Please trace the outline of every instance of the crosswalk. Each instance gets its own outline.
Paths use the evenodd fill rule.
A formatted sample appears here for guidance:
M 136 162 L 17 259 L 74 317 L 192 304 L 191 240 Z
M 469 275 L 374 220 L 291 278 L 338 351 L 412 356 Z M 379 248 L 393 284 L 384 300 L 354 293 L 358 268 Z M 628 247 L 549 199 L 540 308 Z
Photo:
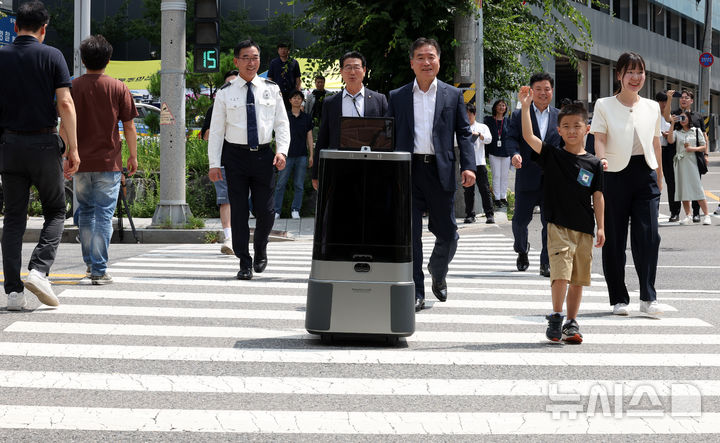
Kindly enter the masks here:
M 380 440 L 392 438 L 507 435 L 720 434 L 720 380 L 716 375 L 720 366 L 720 335 L 715 324 L 683 313 L 683 301 L 703 298 L 694 293 L 663 297 L 663 318 L 644 317 L 635 312 L 629 317 L 610 316 L 603 275 L 593 274 L 591 287 L 586 288 L 579 320 L 586 341 L 581 346 L 551 344 L 544 338 L 545 315 L 550 308 L 549 280 L 537 275 L 538 251 L 530 251 L 530 271 L 516 273 L 512 239 L 487 231 L 463 235 L 448 276 L 449 300 L 445 304 L 428 300 L 428 309 L 416 315 L 416 333 L 391 348 L 380 342 L 349 340 L 329 345 L 304 330 L 304 309 L 312 246 L 310 240 L 268 244 L 268 270 L 249 281 L 236 281 L 237 259 L 220 255 L 215 245 L 176 245 L 160 248 L 110 264 L 115 284 L 101 287 L 79 284 L 57 286 L 62 305 L 56 309 L 42 308 L 17 314 L 0 333 L 0 430 L 45 430 L 56 439 L 98 440 L 109 431 L 119 440 L 173 440 L 178 431 L 190 433 L 199 439 L 235 439 L 340 441 L 355 435 Z M 426 241 L 426 258 L 432 244 Z

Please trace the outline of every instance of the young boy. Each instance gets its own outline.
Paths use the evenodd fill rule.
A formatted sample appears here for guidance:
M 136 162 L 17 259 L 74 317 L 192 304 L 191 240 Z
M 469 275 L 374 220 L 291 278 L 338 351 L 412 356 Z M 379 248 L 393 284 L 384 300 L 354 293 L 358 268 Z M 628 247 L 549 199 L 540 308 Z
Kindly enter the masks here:
M 467 116 L 471 124 L 472 138 L 474 145 L 476 164 L 476 183 L 479 190 L 486 219 L 486 224 L 494 224 L 494 218 L 493 203 L 488 180 L 485 156 L 485 150 L 484 146 L 492 142 L 492 136 L 487 125 L 476 121 L 476 108 L 474 104 L 468 103 L 466 107 Z M 476 220 L 476 215 L 474 209 L 474 187 L 466 187 L 464 190 L 464 197 L 466 212 L 466 217 L 463 223 L 474 223 Z M 457 140 L 455 140 L 455 146 L 457 146 Z
M 563 150 L 544 143 L 533 134 L 530 111 L 533 95 L 531 88 L 522 87 L 518 97 L 522 105 L 522 126 L 524 139 L 537 154 L 532 156 L 544 171 L 545 216 L 548 223 L 547 228 L 553 313 L 547 316 L 548 324 L 545 337 L 554 342 L 564 341 L 579 344 L 583 340 L 576 320 L 582 295 L 582 286 L 590 286 L 593 234 L 596 220 L 597 226 L 595 247 L 601 248 L 605 242 L 604 226 L 603 169 L 599 159 L 584 150 L 585 136 L 589 130 L 587 111 L 582 104 L 575 103 L 564 106 L 558 116 L 558 132 L 565 143 Z M 563 325 L 562 312 L 567 291 L 567 322 Z

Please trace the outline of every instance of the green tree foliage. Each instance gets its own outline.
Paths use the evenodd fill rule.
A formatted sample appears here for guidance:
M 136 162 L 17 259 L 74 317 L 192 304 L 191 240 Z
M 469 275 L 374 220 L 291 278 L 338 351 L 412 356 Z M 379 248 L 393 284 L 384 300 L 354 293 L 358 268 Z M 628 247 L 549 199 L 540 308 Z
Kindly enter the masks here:
M 413 76 L 409 66 L 408 49 L 412 41 L 421 36 L 436 39 L 443 49 L 440 78 L 451 82 L 455 71 L 453 50 L 457 43 L 454 37 L 454 15 L 459 14 L 474 14 L 474 2 L 467 0 L 425 0 L 419 8 L 418 3 L 393 0 L 314 0 L 296 25 L 318 36 L 319 40 L 304 51 L 305 55 L 322 59 L 324 66 L 328 66 L 348 50 L 358 50 L 367 57 L 369 71 L 367 78 L 368 87 L 385 92 L 411 81 Z M 555 55 L 566 56 L 575 67 L 578 59 L 573 47 L 587 47 L 590 43 L 590 26 L 588 21 L 573 8 L 571 0 L 527 0 L 526 5 L 518 0 L 485 0 L 483 4 L 485 59 L 485 96 L 500 96 L 526 82 L 530 72 L 540 69 L 543 59 Z M 521 65 L 519 55 L 525 56 L 530 67 Z

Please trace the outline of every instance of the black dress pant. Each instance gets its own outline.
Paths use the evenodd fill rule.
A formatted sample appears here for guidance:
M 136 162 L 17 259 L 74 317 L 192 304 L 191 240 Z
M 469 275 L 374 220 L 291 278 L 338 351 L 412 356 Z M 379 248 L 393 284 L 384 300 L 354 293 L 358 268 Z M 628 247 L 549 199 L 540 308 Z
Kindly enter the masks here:
M 476 170 L 476 184 L 480 193 L 484 214 L 490 216 L 494 215 L 493 204 L 488 180 L 487 169 L 485 165 L 477 165 Z M 464 187 L 464 197 L 466 212 L 466 217 L 475 216 L 474 205 L 474 187 Z
M 252 258 L 249 253 L 249 214 L 248 197 L 251 191 L 252 208 L 256 218 L 256 224 L 253 240 L 254 252 L 256 256 L 265 253 L 269 235 L 274 223 L 274 195 L 275 177 L 273 161 L 275 155 L 273 151 L 268 148 L 257 151 L 250 151 L 224 141 L 221 162 L 225 168 L 231 212 L 232 243 L 235 254 L 240 260 L 240 269 L 249 269 L 252 265 Z
M 428 230 L 436 236 L 435 244 L 429 260 L 429 265 L 436 279 L 444 279 L 447 274 L 449 265 L 456 251 L 459 237 L 455 218 L 454 205 L 454 191 L 448 192 L 444 190 L 440 182 L 436 164 L 419 161 L 413 155 L 412 168 L 412 229 L 413 251 L 413 275 L 416 298 L 424 298 L 424 274 L 422 269 L 423 259 L 422 234 L 422 224 L 423 212 L 428 212 Z
M 518 253 L 528 252 L 528 227 L 533 217 L 533 212 L 536 205 L 540 207 L 541 233 L 541 244 L 540 265 L 549 265 L 549 259 L 547 249 L 547 223 L 544 213 L 544 197 L 542 187 L 534 191 L 516 191 L 515 198 L 515 209 L 511 225 L 514 238 L 514 251 Z
M 631 249 L 635 268 L 639 279 L 640 291 L 640 299 L 644 301 L 656 300 L 656 291 L 654 286 L 656 274 L 660 241 L 658 222 L 660 191 L 657 184 L 657 174 L 647 164 L 643 155 L 632 156 L 628 167 L 618 172 L 604 172 L 605 224 L 606 241 L 602 251 L 602 262 L 611 305 L 619 303 L 629 304 L 629 296 L 625 281 L 626 249 L 629 223 Z
M 4 277 L 4 287 L 6 293 L 23 291 L 24 287 L 20 277 L 22 256 L 22 240 L 26 227 L 30 186 L 34 185 L 38 192 L 43 212 L 44 222 L 39 241 L 34 249 L 29 262 L 28 269 L 35 269 L 42 273 L 48 274 L 56 256 L 56 252 L 62 236 L 66 211 L 63 173 L 61 155 L 64 147 L 60 138 L 56 134 L 38 135 L 18 135 L 4 134 L 0 140 L 0 166 L 5 206 L 4 224 L 1 241 Z

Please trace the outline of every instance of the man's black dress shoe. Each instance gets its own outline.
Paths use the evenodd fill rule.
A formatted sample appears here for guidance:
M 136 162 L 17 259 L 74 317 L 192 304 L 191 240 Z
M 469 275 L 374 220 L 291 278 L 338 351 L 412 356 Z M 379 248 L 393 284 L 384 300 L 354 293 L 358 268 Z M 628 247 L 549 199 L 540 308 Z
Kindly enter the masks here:
M 261 273 L 266 269 L 267 263 L 267 256 L 265 251 L 261 252 L 263 253 L 255 253 L 255 256 L 253 264 L 253 268 L 256 273 Z
M 436 280 L 436 279 L 431 270 L 428 264 L 428 272 L 430 273 L 432 280 L 432 292 L 440 302 L 445 302 L 447 299 L 447 288 L 445 279 L 440 280 Z
M 550 268 L 549 264 L 541 264 L 539 274 L 544 277 L 550 277 Z
M 248 280 L 252 279 L 253 275 L 252 269 L 251 268 L 247 268 L 245 269 L 241 269 L 237 274 L 237 279 L 242 280 Z
M 415 312 L 417 312 L 424 309 L 425 307 L 425 303 L 424 298 L 416 298 L 415 303 Z
M 671 216 L 669 218 L 668 222 L 678 222 L 679 220 L 679 214 L 671 214 Z
M 528 253 L 526 252 L 520 252 L 522 253 L 518 253 L 518 257 L 516 263 L 518 271 L 523 271 L 527 270 L 529 266 L 529 262 Z
M 700 215 L 693 215 L 692 219 L 693 221 L 693 223 L 700 223 L 701 220 Z

